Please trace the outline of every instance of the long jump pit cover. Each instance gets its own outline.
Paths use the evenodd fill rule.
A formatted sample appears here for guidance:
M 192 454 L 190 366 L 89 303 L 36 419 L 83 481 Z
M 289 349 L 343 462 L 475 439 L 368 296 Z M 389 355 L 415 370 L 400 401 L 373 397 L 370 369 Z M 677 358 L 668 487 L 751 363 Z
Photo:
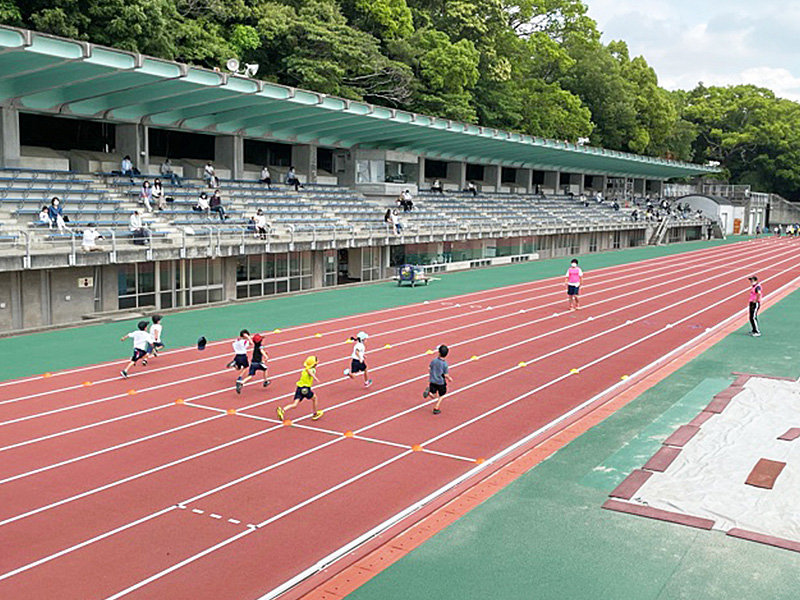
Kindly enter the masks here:
M 712 415 L 702 422 L 698 430 L 679 450 L 671 447 L 668 439 L 663 448 L 672 448 L 665 469 L 662 460 L 652 461 L 643 467 L 645 471 L 652 470 L 652 475 L 637 479 L 643 483 L 628 497 L 613 494 L 604 508 L 694 526 L 698 522 L 713 523 L 712 528 L 726 532 L 730 535 L 800 552 L 800 441 L 791 429 L 800 426 L 800 382 L 753 376 L 744 380 L 740 379 L 725 392 L 730 400 L 719 413 L 719 401 L 703 411 Z M 653 462 L 660 463 L 657 469 L 648 468 Z

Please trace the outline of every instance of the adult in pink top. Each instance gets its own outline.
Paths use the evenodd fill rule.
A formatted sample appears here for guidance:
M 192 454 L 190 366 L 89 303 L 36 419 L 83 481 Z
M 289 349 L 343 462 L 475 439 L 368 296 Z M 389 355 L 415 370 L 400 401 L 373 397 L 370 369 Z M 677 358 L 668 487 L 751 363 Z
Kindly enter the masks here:
M 748 278 L 751 285 L 749 293 L 749 313 L 751 328 L 751 335 L 754 337 L 761 337 L 758 320 L 758 315 L 760 308 L 762 298 L 763 290 L 757 276 L 752 276 Z
M 580 308 L 579 303 L 579 299 L 580 287 L 583 283 L 583 272 L 578 266 L 578 259 L 572 259 L 570 268 L 567 271 L 565 283 L 567 287 L 567 292 L 569 300 L 569 306 L 570 310 L 577 310 Z

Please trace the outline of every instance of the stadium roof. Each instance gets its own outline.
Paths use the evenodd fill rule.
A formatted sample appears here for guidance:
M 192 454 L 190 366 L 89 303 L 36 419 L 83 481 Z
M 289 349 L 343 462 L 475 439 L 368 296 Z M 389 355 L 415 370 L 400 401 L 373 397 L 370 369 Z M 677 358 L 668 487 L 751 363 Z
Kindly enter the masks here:
M 630 177 L 667 178 L 688 176 L 715 171 L 707 166 L 625 153 L 541 138 L 387 108 L 114 49 L 0 25 L 0 103 L 26 110 L 117 122 L 142 123 L 158 127 L 332 146 L 391 149 L 414 152 L 438 159 L 523 166 L 538 169 L 611 174 Z

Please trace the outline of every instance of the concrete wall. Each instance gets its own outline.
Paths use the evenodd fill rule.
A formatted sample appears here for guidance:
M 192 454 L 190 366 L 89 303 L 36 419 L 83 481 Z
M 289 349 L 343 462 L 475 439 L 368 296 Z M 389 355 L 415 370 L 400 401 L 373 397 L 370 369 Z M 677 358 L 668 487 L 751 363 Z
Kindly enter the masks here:
M 20 139 L 19 114 L 17 110 L 3 107 L 0 107 L 0 166 L 5 167 L 15 167 L 20 165 L 21 152 Z

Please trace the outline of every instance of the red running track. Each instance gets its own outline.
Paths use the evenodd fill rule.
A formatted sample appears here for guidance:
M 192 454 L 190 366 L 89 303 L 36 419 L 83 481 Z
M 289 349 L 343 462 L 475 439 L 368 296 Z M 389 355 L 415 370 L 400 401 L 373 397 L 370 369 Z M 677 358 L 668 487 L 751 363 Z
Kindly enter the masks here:
M 511 448 L 544 432 L 598 396 L 739 314 L 746 302 L 747 276 L 757 270 L 768 293 L 797 283 L 800 273 L 797 241 L 785 239 L 764 239 L 588 272 L 581 312 L 566 312 L 562 277 L 288 329 L 267 335 L 272 385 L 265 391 L 257 381 L 237 395 L 232 387 L 235 375 L 223 368 L 229 357 L 227 343 L 214 344 L 203 354 L 187 349 L 167 352 L 125 382 L 117 376 L 121 361 L 0 384 L 0 549 L 9 550 L 0 554 L 0 598 L 107 600 L 117 598 L 270 599 L 387 527 L 419 519 L 417 509 L 469 478 L 489 473 Z M 326 413 L 313 423 L 302 404 L 289 427 L 275 419 L 275 405 L 289 401 L 303 357 L 318 354 L 322 384 L 315 387 Z M 421 399 L 432 347 L 447 342 L 454 382 L 438 417 L 430 414 L 431 402 Z M 368 390 L 340 375 L 350 358 L 346 337 L 361 328 L 370 332 L 368 359 L 375 384 Z

